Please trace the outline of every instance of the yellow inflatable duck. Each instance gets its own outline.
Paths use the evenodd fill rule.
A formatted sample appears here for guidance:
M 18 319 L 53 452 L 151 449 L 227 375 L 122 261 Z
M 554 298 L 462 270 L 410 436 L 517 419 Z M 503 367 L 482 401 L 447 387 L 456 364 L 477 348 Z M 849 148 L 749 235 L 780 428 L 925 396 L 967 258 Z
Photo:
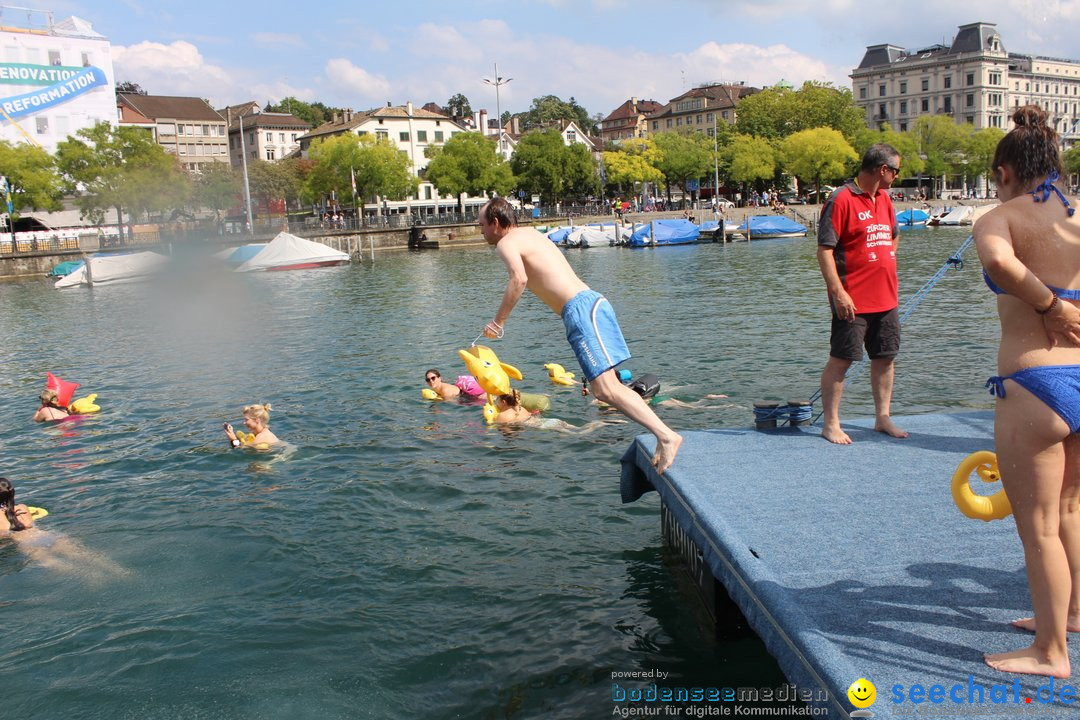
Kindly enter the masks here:
M 496 396 L 509 393 L 511 389 L 510 379 L 522 380 L 523 376 L 516 367 L 500 362 L 494 352 L 487 346 L 474 345 L 468 348 L 458 351 L 470 373 L 488 396 L 488 400 L 483 409 L 485 422 L 493 424 L 497 415 L 494 400 Z
M 442 399 L 440 395 L 433 390 L 429 388 L 423 388 L 421 391 L 423 399 L 433 401 Z
M 95 402 L 97 394 L 90 394 L 86 396 L 70 403 L 68 409 L 70 413 L 79 415 L 100 412 L 100 407 Z
M 522 380 L 523 376 L 516 367 L 500 362 L 494 352 L 487 346 L 476 345 L 458 351 L 470 373 L 474 376 L 481 388 L 490 395 L 498 395 L 510 393 L 510 379 Z
M 49 514 L 47 510 L 43 508 L 37 507 L 28 506 L 28 510 L 30 515 L 35 521 L 42 518 L 47 516 Z
M 552 363 L 544 365 L 549 374 L 549 378 L 553 383 L 567 386 L 576 385 L 574 373 L 566 371 L 562 365 Z

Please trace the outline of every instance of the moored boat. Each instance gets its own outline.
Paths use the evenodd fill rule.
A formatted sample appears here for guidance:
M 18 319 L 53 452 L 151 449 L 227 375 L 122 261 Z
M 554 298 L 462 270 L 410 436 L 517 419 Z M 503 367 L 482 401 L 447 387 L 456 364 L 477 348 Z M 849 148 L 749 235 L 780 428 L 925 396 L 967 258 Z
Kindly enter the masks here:
M 85 264 L 61 278 L 53 286 L 60 289 L 81 286 L 119 284 L 139 281 L 158 274 L 169 261 L 168 257 L 152 252 L 143 252 L 115 255 L 101 255 L 93 257 L 89 260 L 89 274 Z
M 350 262 L 350 255 L 323 244 L 301 238 L 282 231 L 269 243 L 253 256 L 238 266 L 236 272 L 279 271 L 303 269 L 341 265 Z
M 639 226 L 633 231 L 627 244 L 631 247 L 640 247 L 689 244 L 700 242 L 700 227 L 688 220 L 680 219 L 660 219 Z M 655 227 L 655 238 L 653 236 Z
M 752 240 L 757 239 L 768 239 L 806 237 L 807 233 L 807 227 L 795 222 L 784 216 L 769 215 L 767 216 L 754 216 L 750 217 L 738 227 L 738 231 Z

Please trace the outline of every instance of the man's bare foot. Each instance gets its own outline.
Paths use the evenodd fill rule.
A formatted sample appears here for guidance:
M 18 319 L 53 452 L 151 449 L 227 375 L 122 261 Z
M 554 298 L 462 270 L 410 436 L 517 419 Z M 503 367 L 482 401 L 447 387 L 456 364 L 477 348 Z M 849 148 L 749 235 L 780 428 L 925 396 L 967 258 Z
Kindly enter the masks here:
M 1014 620 L 1010 623 L 1013 627 L 1030 632 L 1035 632 L 1035 617 L 1028 617 Z M 1080 617 L 1076 616 L 1071 616 L 1067 619 L 1066 632 L 1080 632 Z
M 898 438 L 905 438 L 909 437 L 909 433 L 895 425 L 889 416 L 877 419 L 875 423 L 875 431 L 880 432 Z
M 852 439 L 844 432 L 839 424 L 835 425 L 827 425 L 822 428 L 821 435 L 827 440 L 835 444 L 848 445 L 853 443 Z
M 683 441 L 683 436 L 673 433 L 670 438 L 662 439 L 658 439 L 657 450 L 652 460 L 652 463 L 658 473 L 663 473 L 671 466 L 680 447 Z
M 1058 678 L 1070 678 L 1071 670 L 1069 659 L 1067 655 L 1052 661 L 1047 658 L 1040 652 L 1030 647 L 1025 649 L 1006 653 L 984 654 L 984 661 L 992 668 L 1003 672 L 1015 674 L 1028 674 L 1048 676 Z

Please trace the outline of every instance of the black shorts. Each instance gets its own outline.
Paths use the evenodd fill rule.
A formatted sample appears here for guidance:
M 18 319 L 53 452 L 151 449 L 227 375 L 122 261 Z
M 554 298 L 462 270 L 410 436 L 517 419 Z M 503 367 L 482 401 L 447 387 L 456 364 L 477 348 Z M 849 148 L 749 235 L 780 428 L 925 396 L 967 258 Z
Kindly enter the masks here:
M 855 315 L 854 321 L 841 320 L 833 313 L 831 330 L 830 355 L 842 360 L 859 361 L 863 356 L 863 346 L 871 359 L 882 359 L 893 358 L 899 353 L 901 332 L 898 309 L 894 308 L 888 311 Z

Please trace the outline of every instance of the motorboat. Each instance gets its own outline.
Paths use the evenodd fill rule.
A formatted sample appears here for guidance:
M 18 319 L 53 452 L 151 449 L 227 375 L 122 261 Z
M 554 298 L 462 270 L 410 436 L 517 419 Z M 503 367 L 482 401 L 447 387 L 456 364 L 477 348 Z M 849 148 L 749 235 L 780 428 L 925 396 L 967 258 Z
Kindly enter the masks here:
M 924 227 L 930 218 L 930 214 L 924 210 L 913 208 L 898 213 L 896 217 L 897 224 L 902 227 L 915 227 L 919 226 Z
M 768 215 L 764 216 L 752 216 L 738 226 L 738 231 L 751 240 L 806 237 L 807 233 L 807 227 L 784 216 L 776 215 Z
M 283 271 L 342 265 L 350 262 L 349 254 L 320 243 L 304 239 L 282 231 L 273 240 L 251 257 L 236 268 L 236 272 Z
M 700 242 L 701 227 L 686 219 L 660 219 L 635 227 L 627 244 L 631 247 L 651 247 L 658 246 L 692 244 Z
M 939 218 L 937 224 L 954 226 L 959 225 L 971 225 L 973 221 L 972 216 L 975 209 L 971 206 L 958 206 L 953 208 Z
M 231 265 L 240 265 L 253 257 L 261 251 L 268 243 L 250 243 L 240 246 L 227 248 L 214 254 L 215 257 Z
M 147 251 L 134 253 L 111 255 L 96 255 L 89 260 L 89 274 L 85 264 L 59 279 L 54 286 L 61 289 L 73 287 L 106 285 L 136 282 L 158 274 L 170 260 L 166 256 L 152 252 Z

